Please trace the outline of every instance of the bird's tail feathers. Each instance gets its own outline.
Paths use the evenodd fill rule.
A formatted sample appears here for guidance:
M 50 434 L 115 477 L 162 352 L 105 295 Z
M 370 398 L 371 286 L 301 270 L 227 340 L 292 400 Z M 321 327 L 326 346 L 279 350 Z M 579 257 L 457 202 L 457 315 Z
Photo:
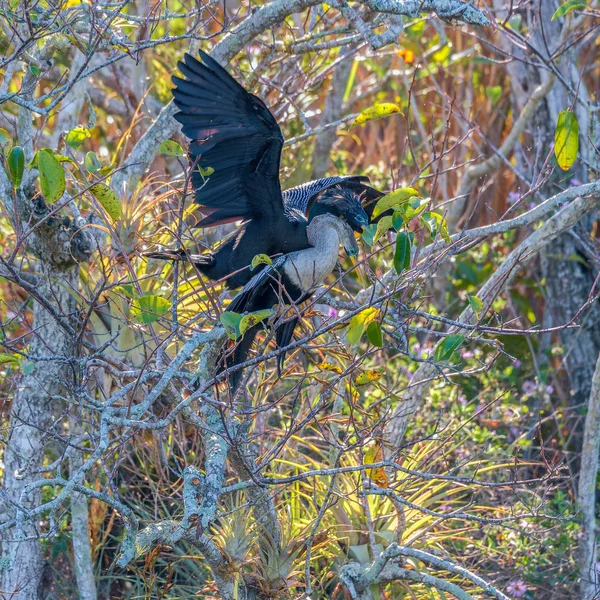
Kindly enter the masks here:
M 218 362 L 219 366 L 217 374 L 223 372 L 226 368 L 230 368 L 243 363 L 247 360 L 252 345 L 257 334 L 260 329 L 260 324 L 246 330 L 243 337 L 239 340 L 231 354 L 225 355 L 227 348 L 225 347 Z M 228 378 L 232 395 L 236 392 L 243 374 L 243 369 L 239 369 L 229 374 Z
M 148 252 L 144 254 L 145 257 L 155 259 L 164 260 L 189 261 L 193 264 L 199 267 L 205 266 L 209 267 L 215 265 L 215 260 L 214 255 L 210 253 L 189 255 L 183 248 L 178 250 L 171 250 Z
M 276 341 L 278 348 L 283 348 L 291 343 L 295 328 L 298 322 L 298 318 L 294 316 L 294 318 L 286 322 L 277 328 L 276 335 Z M 280 378 L 286 356 L 286 352 L 283 352 L 277 356 L 277 363 L 278 375 Z

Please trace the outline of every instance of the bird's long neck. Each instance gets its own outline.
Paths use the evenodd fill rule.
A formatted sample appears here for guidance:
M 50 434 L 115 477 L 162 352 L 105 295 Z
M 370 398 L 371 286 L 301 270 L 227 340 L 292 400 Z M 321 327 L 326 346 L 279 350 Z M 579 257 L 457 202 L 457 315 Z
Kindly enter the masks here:
M 285 269 L 286 273 L 295 285 L 306 291 L 319 284 L 333 271 L 337 261 L 340 242 L 337 232 L 333 228 L 328 228 L 313 237 L 309 238 L 310 248 L 290 254 Z

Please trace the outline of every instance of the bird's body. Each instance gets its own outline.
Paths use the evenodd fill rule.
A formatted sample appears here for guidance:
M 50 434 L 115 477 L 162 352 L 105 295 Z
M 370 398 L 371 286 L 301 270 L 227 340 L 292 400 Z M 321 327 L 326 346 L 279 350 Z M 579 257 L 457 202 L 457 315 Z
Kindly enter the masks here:
M 358 248 L 352 229 L 345 223 L 331 214 L 323 214 L 315 217 L 307 227 L 307 234 L 309 247 L 283 255 L 251 279 L 233 299 L 227 310 L 231 312 L 241 313 L 252 312 L 270 308 L 280 303 L 287 304 L 299 304 L 309 297 L 314 289 L 333 271 L 338 260 L 339 246 L 343 244 L 347 254 L 355 257 L 358 252 Z M 247 330 L 232 354 L 227 360 L 225 366 L 233 366 L 245 361 L 253 341 L 261 326 L 257 325 Z M 297 322 L 297 316 L 279 326 L 276 332 L 276 339 L 279 347 L 287 346 L 290 342 Z M 242 372 L 237 371 L 232 373 L 230 381 L 234 389 L 237 385 Z M 284 353 L 278 357 L 278 368 L 283 364 Z
M 235 221 L 243 222 L 236 234 L 222 244 L 215 252 L 192 256 L 180 251 L 152 252 L 149 257 L 178 260 L 189 258 L 203 274 L 213 281 L 227 278 L 226 285 L 232 289 L 248 283 L 253 274 L 248 268 L 254 256 L 258 254 L 276 255 L 285 254 L 308 247 L 306 228 L 310 219 L 319 214 L 330 213 L 346 220 L 354 230 L 359 231 L 368 224 L 368 217 L 361 205 L 361 199 L 371 201 L 382 194 L 365 184 L 369 178 L 357 176 L 325 178 L 307 183 L 282 193 L 279 180 L 280 157 L 284 139 L 276 120 L 262 101 L 248 92 L 213 59 L 201 51 L 202 63 L 188 54 L 178 65 L 185 78 L 174 77 L 174 101 L 180 111 L 174 116 L 182 125 L 182 131 L 191 140 L 189 154 L 193 169 L 191 178 L 196 201 L 207 215 L 198 223 L 198 227 L 208 227 Z
M 174 77 L 174 101 L 179 111 L 175 115 L 190 143 L 188 154 L 192 165 L 191 180 L 196 201 L 206 216 L 197 225 L 203 227 L 241 221 L 239 230 L 214 252 L 191 258 L 199 270 L 212 280 L 227 279 L 228 288 L 244 286 L 231 303 L 229 311 L 241 313 L 270 308 L 277 303 L 299 303 L 311 295 L 312 289 L 332 271 L 336 263 L 340 240 L 351 253 L 358 250 L 352 229 L 359 231 L 369 222 L 361 203 L 363 199 L 370 203 L 382 194 L 365 184 L 368 178 L 358 176 L 325 178 L 302 185 L 282 193 L 279 177 L 281 155 L 284 139 L 276 120 L 261 99 L 249 93 L 211 57 L 200 50 L 201 63 L 187 53 L 178 66 L 184 78 Z M 244 362 L 260 325 L 256 325 L 247 330 L 224 366 L 229 367 Z M 295 317 L 277 328 L 276 338 L 280 347 L 289 345 L 297 321 Z M 273 263 L 256 273 L 247 268 L 257 254 L 280 255 Z M 187 259 L 185 252 L 151 253 L 155 258 Z M 234 389 L 240 376 L 239 370 L 230 374 Z M 281 354 L 278 366 L 284 361 Z
M 269 227 L 265 227 L 264 219 L 248 221 L 222 243 L 216 251 L 199 254 L 188 253 L 184 250 L 155 252 L 147 253 L 152 258 L 179 260 L 188 260 L 204 275 L 212 281 L 223 280 L 228 288 L 235 289 L 246 284 L 255 273 L 249 269 L 253 257 L 261 253 L 271 257 L 286 254 L 309 247 L 306 221 L 289 221 L 276 214 L 269 223 Z M 332 214 L 340 216 L 338 208 L 342 207 L 350 212 L 352 203 L 357 213 L 362 210 L 355 194 L 350 188 L 339 189 L 334 187 L 327 190 L 323 203 L 316 202 L 309 216 L 309 222 L 316 216 L 323 214 Z M 336 195 L 337 203 L 331 211 L 331 196 Z

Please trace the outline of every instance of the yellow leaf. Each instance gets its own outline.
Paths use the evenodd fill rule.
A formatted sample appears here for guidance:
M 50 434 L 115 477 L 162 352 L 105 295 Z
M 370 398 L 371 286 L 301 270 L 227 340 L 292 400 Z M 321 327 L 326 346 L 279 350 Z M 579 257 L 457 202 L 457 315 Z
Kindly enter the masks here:
M 377 224 L 377 228 L 373 239 L 373 243 L 377 242 L 392 226 L 392 220 L 393 218 L 390 214 L 389 216 L 385 216 L 380 219 Z
M 578 137 L 579 131 L 578 121 L 574 113 L 570 111 L 563 111 L 559 113 L 555 133 L 555 154 L 559 167 L 563 170 L 568 170 L 574 163 L 577 157 L 579 141 Z
M 65 190 L 66 182 L 64 169 L 51 150 L 45 149 L 38 152 L 38 157 L 37 166 L 39 173 L 39 178 L 41 191 L 47 203 L 52 204 L 61 198 Z
M 357 117 L 350 127 L 351 128 L 355 126 L 362 125 L 370 121 L 386 117 L 393 114 L 401 114 L 401 110 L 396 104 L 390 103 L 383 103 L 381 104 L 377 104 L 362 111 Z
M 324 370 L 334 372 L 338 374 L 342 374 L 342 370 L 341 367 L 335 364 L 327 362 L 322 362 L 316 365 L 316 366 L 319 370 L 324 371 Z
M 387 194 L 378 200 L 373 210 L 372 219 L 376 217 L 380 214 L 390 209 L 409 201 L 412 197 L 419 197 L 418 191 L 412 188 L 400 188 Z
M 415 56 L 413 51 L 409 49 L 403 49 L 399 51 L 398 50 L 397 55 L 400 57 L 404 59 L 405 63 L 410 64 L 414 63 Z
M 379 441 L 373 441 L 368 447 L 364 455 L 364 464 L 371 464 L 381 462 L 384 460 L 383 449 Z M 366 469 L 366 475 L 375 483 L 380 487 L 387 488 L 389 484 L 389 479 L 383 467 L 378 467 L 371 469 Z
M 377 318 L 380 310 L 374 307 L 370 307 L 355 315 L 350 321 L 350 322 L 347 334 L 347 340 L 349 344 L 353 344 L 358 343 L 363 334 L 365 329 L 370 322 Z
M 355 381 L 355 385 L 359 386 L 368 384 L 377 380 L 383 376 L 383 373 L 376 370 L 368 370 L 361 373 L 356 377 Z
M 115 192 L 108 186 L 104 184 L 97 184 L 90 188 L 91 192 L 106 211 L 113 220 L 119 219 L 121 215 L 121 203 L 119 198 Z
M 258 254 L 253 257 L 250 267 L 250 270 L 253 270 L 261 264 L 263 264 L 272 265 L 272 261 L 270 257 L 268 255 L 264 254 Z

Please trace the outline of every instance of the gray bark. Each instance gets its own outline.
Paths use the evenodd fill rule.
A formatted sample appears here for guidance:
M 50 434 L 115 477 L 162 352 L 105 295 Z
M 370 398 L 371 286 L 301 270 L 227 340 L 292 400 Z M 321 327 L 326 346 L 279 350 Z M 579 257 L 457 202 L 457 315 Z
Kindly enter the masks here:
M 2 559 L 0 575 L 0 588 L 14 600 L 33 600 L 44 597 L 42 581 L 44 568 L 44 561 L 41 550 L 39 521 L 27 519 L 27 508 L 38 506 L 41 502 L 41 491 L 39 487 L 22 499 L 24 487 L 40 478 L 38 471 L 42 465 L 46 450 L 47 432 L 52 426 L 57 396 L 65 394 L 65 385 L 72 376 L 72 370 L 67 361 L 73 354 L 72 339 L 40 303 L 35 303 L 33 310 L 34 333 L 28 351 L 33 360 L 33 368 L 23 375 L 14 398 L 10 418 L 10 426 L 4 459 L 5 463 L 3 490 L 5 510 L 1 522 L 17 517 L 22 520 L 22 528 L 9 529 L 2 537 Z M 69 290 L 77 285 L 79 269 L 73 265 L 62 269 L 51 263 L 46 262 L 39 280 L 38 289 L 59 313 L 70 321 L 76 308 L 75 298 Z
M 589 239 L 592 226 L 597 216 L 597 211 L 593 211 L 574 228 L 574 232 L 565 232 L 542 254 L 541 267 L 542 276 L 546 282 L 545 326 L 552 327 L 568 323 L 578 312 L 588 299 L 598 271 L 581 241 Z M 595 360 L 600 351 L 600 306 L 594 302 L 578 319 L 579 328 L 561 331 L 560 339 L 565 349 L 563 364 L 568 382 L 567 393 L 568 403 L 573 406 L 586 404 L 590 396 Z M 590 127 L 587 109 L 588 95 L 580 73 L 576 68 L 577 60 L 576 50 L 571 48 L 557 64 L 564 78 L 578 93 L 578 98 L 584 105 L 576 103 L 574 108 L 580 127 L 580 155 L 572 170 L 577 178 L 583 182 L 588 181 L 588 168 L 584 162 L 592 158 L 587 152 L 590 147 L 587 139 L 597 139 Z M 568 109 L 572 104 L 572 96 L 561 82 L 556 81 L 536 113 L 536 135 L 549 151 L 554 141 L 554 128 L 560 111 Z M 555 1 L 539 3 L 539 17 L 544 26 L 545 36 L 537 26 L 532 42 L 545 55 L 556 50 L 551 41 L 561 38 L 561 19 L 551 21 L 552 15 L 561 2 Z M 541 192 L 547 196 L 557 191 L 552 178 Z M 548 78 L 547 72 L 535 68 L 533 76 L 542 81 Z M 571 425 L 580 433 L 583 422 L 579 421 Z M 578 450 L 580 437 L 575 435 L 575 445 Z M 551 46 L 545 51 L 546 44 Z
M 592 382 L 592 389 L 585 421 L 581 460 L 585 467 L 580 470 L 578 492 L 578 503 L 581 516 L 582 527 L 580 541 L 580 588 L 582 600 L 591 600 L 598 597 L 600 590 L 600 579 L 596 567 L 598 559 L 598 550 L 596 540 L 598 532 L 596 521 L 596 484 L 599 461 L 600 441 L 600 357 L 597 362 Z

